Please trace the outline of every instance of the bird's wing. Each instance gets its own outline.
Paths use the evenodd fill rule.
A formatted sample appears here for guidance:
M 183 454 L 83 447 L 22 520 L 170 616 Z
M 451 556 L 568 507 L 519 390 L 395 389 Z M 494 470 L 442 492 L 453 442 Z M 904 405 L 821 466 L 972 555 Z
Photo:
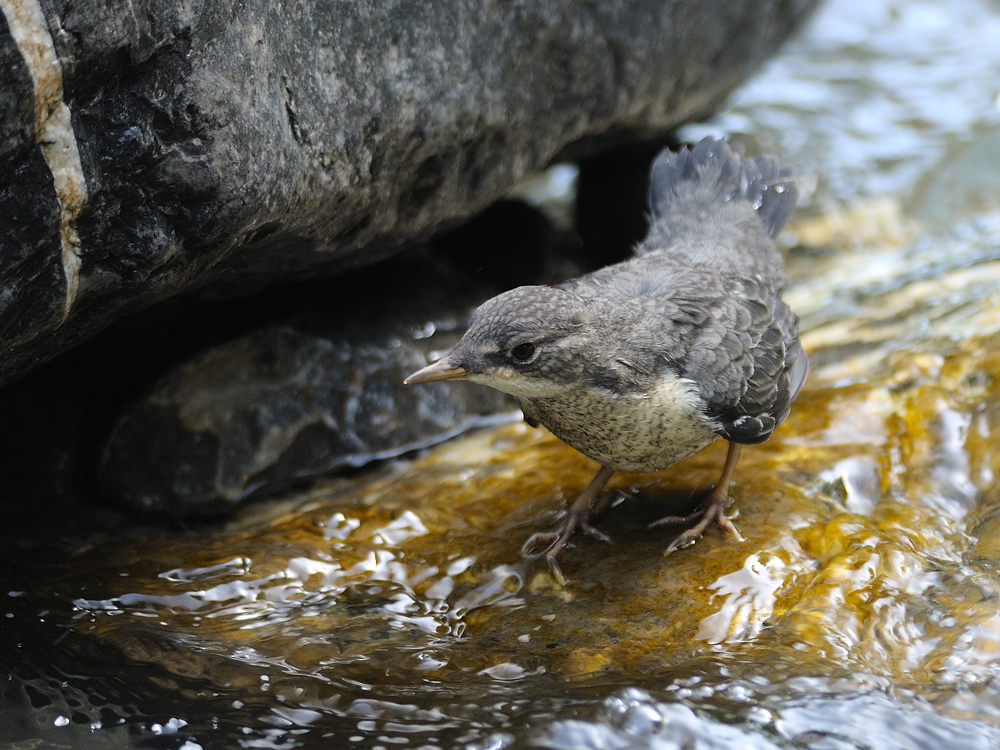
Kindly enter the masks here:
M 572 283 L 574 293 L 593 298 L 595 311 L 606 323 L 608 340 L 614 340 L 624 309 L 642 308 L 639 325 L 628 326 L 627 346 L 616 348 L 616 361 L 601 371 L 609 379 L 605 387 L 643 392 L 664 368 L 696 384 L 703 399 L 706 413 L 720 435 L 736 443 L 763 443 L 788 414 L 791 404 L 801 388 L 808 369 L 807 358 L 798 340 L 798 320 L 781 298 L 777 286 L 758 279 L 725 277 L 709 267 L 685 264 L 665 254 L 647 256 L 599 271 Z M 609 300 L 615 304 L 607 309 L 600 304 Z
M 712 309 L 713 322 L 697 329 L 684 365 L 685 375 L 697 384 L 706 403 L 706 415 L 717 424 L 720 435 L 736 443 L 758 443 L 767 440 L 773 431 L 788 415 L 791 404 L 801 388 L 808 369 L 808 360 L 799 342 L 797 319 L 773 288 L 754 280 L 742 279 L 735 283 L 731 294 L 717 300 Z

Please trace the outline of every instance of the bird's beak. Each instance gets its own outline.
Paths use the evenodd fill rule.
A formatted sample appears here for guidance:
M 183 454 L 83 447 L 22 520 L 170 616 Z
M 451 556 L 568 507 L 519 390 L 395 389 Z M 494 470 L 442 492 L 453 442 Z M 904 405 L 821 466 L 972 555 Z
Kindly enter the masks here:
M 404 380 L 404 384 L 417 384 L 449 379 L 459 379 L 463 378 L 467 375 L 467 371 L 463 368 L 452 364 L 447 357 L 423 368 L 412 374 Z

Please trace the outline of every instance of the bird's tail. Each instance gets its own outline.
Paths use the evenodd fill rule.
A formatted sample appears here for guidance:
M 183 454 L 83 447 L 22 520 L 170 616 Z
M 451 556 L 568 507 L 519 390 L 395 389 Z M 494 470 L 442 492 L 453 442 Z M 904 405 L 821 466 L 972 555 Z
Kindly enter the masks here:
M 749 201 L 757 211 L 771 236 L 776 237 L 795 207 L 798 196 L 798 186 L 790 170 L 771 156 L 745 157 L 725 141 L 707 137 L 690 149 L 685 147 L 676 152 L 665 150 L 655 160 L 651 170 L 649 195 L 650 209 L 655 216 L 669 219 L 676 211 L 689 211 L 693 204 L 735 200 Z

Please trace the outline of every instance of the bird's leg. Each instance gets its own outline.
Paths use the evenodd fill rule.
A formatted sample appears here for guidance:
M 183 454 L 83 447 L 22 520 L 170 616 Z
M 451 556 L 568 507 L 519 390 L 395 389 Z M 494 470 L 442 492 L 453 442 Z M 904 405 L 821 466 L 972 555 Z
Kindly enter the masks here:
M 610 537 L 590 525 L 589 520 L 605 510 L 611 498 L 610 494 L 597 500 L 599 494 L 614 472 L 612 468 L 602 467 L 569 509 L 563 522 L 552 532 L 534 534 L 522 546 L 522 555 L 531 555 L 536 549 L 548 547 L 545 553 L 546 562 L 550 571 L 560 584 L 564 584 L 565 580 L 559 567 L 557 559 L 574 533 L 579 530 L 604 542 L 611 543 Z
M 729 505 L 728 489 L 743 446 L 730 442 L 726 459 L 720 480 L 703 501 L 701 506 L 696 512 L 684 517 L 670 516 L 658 520 L 650 524 L 649 528 L 660 526 L 679 525 L 698 520 L 697 524 L 678 536 L 665 550 L 664 557 L 677 549 L 688 546 L 699 539 L 713 519 L 724 530 L 741 540 L 742 538 L 738 531 L 724 514 Z

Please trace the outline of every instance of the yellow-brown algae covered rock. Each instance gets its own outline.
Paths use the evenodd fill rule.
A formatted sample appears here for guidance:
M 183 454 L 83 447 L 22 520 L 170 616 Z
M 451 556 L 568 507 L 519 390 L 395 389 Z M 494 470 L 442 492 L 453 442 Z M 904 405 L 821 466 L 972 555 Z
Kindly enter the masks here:
M 786 635 L 789 650 L 803 643 L 811 652 L 885 671 L 910 670 L 920 638 L 892 632 L 942 575 L 934 567 L 960 564 L 966 545 L 965 514 L 976 498 L 970 469 L 984 460 L 956 431 L 978 413 L 979 433 L 992 433 L 998 425 L 978 405 L 997 396 L 995 383 L 977 376 L 1000 363 L 985 344 L 944 357 L 942 364 L 959 390 L 935 382 L 812 388 L 774 441 L 758 448 L 734 486 L 744 543 L 719 538 L 662 560 L 663 533 L 644 526 L 665 512 L 688 508 L 712 481 L 717 447 L 660 475 L 616 481 L 625 500 L 601 522 L 615 546 L 582 539 L 566 555 L 570 586 L 557 586 L 541 567 L 523 561 L 516 550 L 524 536 L 551 519 L 588 479 L 593 465 L 545 433 L 517 424 L 456 441 L 403 468 L 388 469 L 367 479 L 331 482 L 287 503 L 285 513 L 266 522 L 250 519 L 223 536 L 207 535 L 157 545 L 146 539 L 113 552 L 110 568 L 133 571 L 126 580 L 110 581 L 106 598 L 82 601 L 79 625 L 107 634 L 137 621 L 104 616 L 109 612 L 144 613 L 177 633 L 218 641 L 225 650 L 253 644 L 260 657 L 321 674 L 325 664 L 349 665 L 363 678 L 373 657 L 388 659 L 401 674 L 485 673 L 500 664 L 567 675 L 663 664 L 717 644 L 753 641 L 768 626 Z M 167 558 L 184 560 L 184 570 L 162 569 Z M 495 672 L 512 680 L 510 667 Z M 910 654 L 900 661 L 894 646 Z

